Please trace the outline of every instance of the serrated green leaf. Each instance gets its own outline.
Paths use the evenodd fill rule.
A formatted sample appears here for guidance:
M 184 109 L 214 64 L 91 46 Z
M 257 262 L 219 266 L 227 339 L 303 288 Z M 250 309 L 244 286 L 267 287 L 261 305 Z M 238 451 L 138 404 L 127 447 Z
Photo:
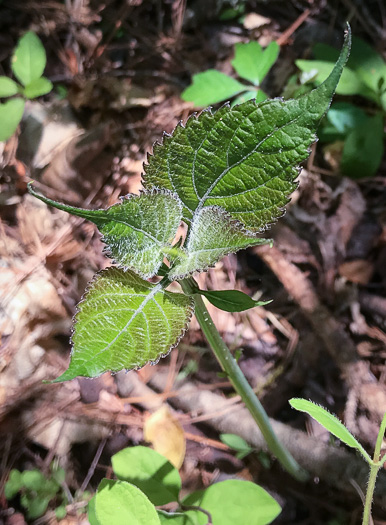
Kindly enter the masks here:
M 332 434 L 347 445 L 359 451 L 368 462 L 371 463 L 371 459 L 367 453 L 356 439 L 342 423 L 338 418 L 322 407 L 310 401 L 304 399 L 294 398 L 289 400 L 289 404 L 295 409 L 299 411 L 304 412 L 314 419 Z
M 213 525 L 234 525 L 238 523 L 252 525 L 266 525 L 270 523 L 278 516 L 281 511 L 281 507 L 263 488 L 249 481 L 233 480 L 228 480 L 211 485 L 206 489 L 195 492 L 186 497 L 182 502 L 186 505 L 198 505 L 211 513 Z M 202 513 L 197 516 L 199 525 L 205 525 L 207 522 L 207 517 Z
M 34 80 L 30 83 L 26 85 L 23 91 L 24 96 L 30 99 L 33 99 L 40 96 L 44 95 L 48 93 L 53 89 L 53 85 L 51 81 L 45 77 L 41 77 Z
M 95 507 L 97 520 L 100 525 L 160 525 L 160 521 L 153 505 L 143 493 L 136 487 L 124 481 L 116 481 L 104 479 L 100 484 L 95 498 Z
M 252 41 L 248 43 L 237 43 L 235 46 L 235 58 L 231 61 L 232 65 L 240 77 L 244 78 L 257 86 L 259 86 L 276 60 L 278 56 L 280 49 L 279 45 L 273 40 L 264 50 L 258 42 Z
M 207 298 L 211 304 L 224 311 L 231 312 L 241 312 L 259 306 L 266 305 L 272 301 L 256 301 L 243 292 L 236 290 L 226 290 L 210 291 L 200 290 L 199 293 Z
M 216 70 L 211 69 L 204 72 L 193 75 L 193 80 L 192 85 L 185 89 L 181 96 L 184 101 L 193 102 L 196 107 L 205 107 L 209 105 L 228 100 L 239 93 L 246 90 L 248 88 L 235 79 L 223 73 Z
M 185 513 L 171 513 L 159 510 L 157 511 L 161 524 L 162 525 L 196 525 L 197 522 L 193 520 L 190 516 Z
M 12 96 L 18 93 L 19 91 L 19 87 L 16 82 L 15 82 L 11 79 L 5 76 L 0 76 L 0 98 L 3 97 L 7 97 Z
M 248 231 L 257 233 L 281 216 L 288 197 L 295 189 L 299 163 L 308 157 L 310 146 L 315 139 L 315 132 L 320 120 L 326 112 L 348 56 L 350 44 L 350 35 L 348 31 L 340 57 L 328 79 L 316 89 L 294 100 L 283 101 L 278 99 L 270 100 L 257 105 L 252 100 L 230 109 L 226 105 L 215 113 L 205 111 L 198 117 L 192 116 L 184 127 L 179 125 L 171 136 L 165 136 L 163 144 L 155 146 L 153 155 L 145 169 L 144 184 L 146 188 L 164 187 L 178 194 L 184 205 L 184 218 L 188 222 L 205 207 L 216 205 L 222 207 L 243 224 Z
M 73 347 L 69 369 L 53 382 L 60 382 L 70 380 L 78 376 L 96 377 L 107 371 L 117 372 L 123 369 L 140 368 L 149 362 L 154 363 L 167 354 L 175 347 L 187 328 L 193 309 L 192 300 L 183 294 L 165 291 L 161 283 L 155 285 L 142 279 L 132 272 L 111 267 L 98 273 L 90 284 L 82 301 L 78 306 L 78 311 L 75 317 L 75 327 L 72 339 Z
M 167 191 L 154 191 L 142 193 L 138 196 L 132 194 L 123 199 L 121 203 L 116 204 L 105 210 L 88 210 L 74 207 L 59 203 L 45 197 L 35 192 L 30 183 L 28 187 L 30 193 L 44 202 L 59 209 L 94 222 L 103 236 L 102 240 L 106 245 L 106 254 L 114 259 L 120 267 L 131 269 L 145 278 L 149 278 L 157 274 L 164 257 L 164 247 L 170 246 L 174 238 L 181 220 L 181 204 L 178 198 Z
M 12 70 L 16 78 L 25 86 L 26 86 L 41 77 L 44 71 L 46 63 L 46 52 L 40 40 L 34 32 L 29 31 L 20 39 L 13 55 L 11 63 Z
M 24 112 L 25 102 L 22 98 L 14 98 L 0 104 L 0 142 L 8 140 L 15 132 L 22 118 Z
M 231 104 L 231 107 L 241 104 L 249 100 L 250 100 L 254 99 L 256 103 L 262 102 L 266 100 L 268 97 L 261 89 L 251 91 L 247 91 L 243 93 L 234 99 Z
M 341 161 L 341 169 L 343 173 L 351 178 L 361 178 L 370 177 L 375 175 L 382 161 L 384 150 L 384 121 L 382 113 L 376 115 L 371 117 L 366 117 L 364 121 L 357 125 L 347 136 L 344 145 Z
M 221 258 L 228 254 L 251 246 L 264 244 L 270 242 L 265 239 L 258 238 L 251 234 L 245 233 L 242 226 L 236 221 L 231 219 L 229 215 L 221 208 L 212 206 L 203 208 L 194 216 L 186 246 L 183 248 L 181 257 L 173 265 L 168 275 L 170 280 L 180 279 L 197 271 L 202 271 L 214 266 Z
M 181 479 L 178 470 L 163 456 L 151 448 L 142 446 L 137 446 L 124 449 L 111 457 L 114 474 L 121 480 L 126 481 L 138 487 L 149 499 L 154 505 L 159 506 L 175 501 L 178 501 L 179 493 L 181 489 Z

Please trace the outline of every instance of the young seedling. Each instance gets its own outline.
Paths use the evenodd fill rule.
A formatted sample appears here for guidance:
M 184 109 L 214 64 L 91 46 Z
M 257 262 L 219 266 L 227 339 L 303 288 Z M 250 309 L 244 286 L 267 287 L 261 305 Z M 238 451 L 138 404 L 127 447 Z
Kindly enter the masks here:
M 172 135 L 164 135 L 163 143 L 155 145 L 143 178 L 144 191 L 139 195 L 131 195 L 107 209 L 88 210 L 61 204 L 39 194 L 29 184 L 29 191 L 42 201 L 59 209 L 94 222 L 102 233 L 108 255 L 115 260 L 117 266 L 108 268 L 95 275 L 78 307 L 72 339 L 72 351 L 70 366 L 55 382 L 67 381 L 79 376 L 96 377 L 105 372 L 140 368 L 149 362 L 155 363 L 177 345 L 187 328 L 193 311 L 218 361 L 261 429 L 271 452 L 292 475 L 299 479 L 305 479 L 306 475 L 275 435 L 263 408 L 218 332 L 201 298 L 202 293 L 217 306 L 232 311 L 242 311 L 257 304 L 239 291 L 201 291 L 191 274 L 212 268 L 222 257 L 244 248 L 270 242 L 257 236 L 283 214 L 283 210 L 296 186 L 300 162 L 307 158 L 318 124 L 328 108 L 349 53 L 351 32 L 348 28 L 341 55 L 327 80 L 313 91 L 295 100 L 274 99 L 257 104 L 252 100 L 231 108 L 227 104 L 213 114 L 209 109 L 189 118 L 185 126 L 177 126 Z M 186 224 L 188 232 L 185 244 L 174 240 L 181 220 Z M 170 292 L 166 289 L 173 280 L 180 283 L 183 293 Z M 162 275 L 154 284 L 145 279 Z
M 34 99 L 50 92 L 53 86 L 50 80 L 42 76 L 46 65 L 46 55 L 45 50 L 40 40 L 35 33 L 29 31 L 19 40 L 11 59 L 11 68 L 14 75 L 19 83 L 5 76 L 0 76 L 0 98 L 10 98 L 5 102 L 0 104 L 0 142 L 7 140 L 11 137 L 16 130 L 23 116 L 26 99 Z
M 382 458 L 380 457 L 381 449 L 386 428 L 386 413 L 381 424 L 376 443 L 373 460 L 367 453 L 362 446 L 337 417 L 333 415 L 325 409 L 318 405 L 310 401 L 294 398 L 289 401 L 290 405 L 295 409 L 306 413 L 348 446 L 357 450 L 369 465 L 370 471 L 365 501 L 362 525 L 369 525 L 372 523 L 371 516 L 371 510 L 376 480 L 379 471 L 384 465 L 386 461 L 386 453 Z
M 262 82 L 278 57 L 280 47 L 274 40 L 264 50 L 258 42 L 252 41 L 247 43 L 239 43 L 235 45 L 235 56 L 231 63 L 238 76 L 247 81 L 248 85 L 243 84 L 234 78 L 216 70 L 212 69 L 193 75 L 193 81 L 192 85 L 185 89 L 182 95 L 183 100 L 193 102 L 196 107 L 205 107 L 209 105 L 228 100 L 237 95 L 232 104 L 233 105 L 239 104 L 255 98 L 257 102 L 262 102 L 268 98 L 260 86 Z
M 206 489 L 194 492 L 181 499 L 180 494 L 182 484 L 178 470 L 164 457 L 152 449 L 140 445 L 122 450 L 112 457 L 112 468 L 119 481 L 103 480 L 99 486 L 96 495 L 89 503 L 89 525 L 133 524 L 144 525 L 205 525 L 209 523 L 216 525 L 233 525 L 237 523 L 252 525 L 269 525 L 281 512 L 281 506 L 261 487 L 248 481 L 236 480 L 229 480 L 213 484 Z M 178 504 L 173 513 L 154 508 L 166 505 L 170 507 L 170 503 Z

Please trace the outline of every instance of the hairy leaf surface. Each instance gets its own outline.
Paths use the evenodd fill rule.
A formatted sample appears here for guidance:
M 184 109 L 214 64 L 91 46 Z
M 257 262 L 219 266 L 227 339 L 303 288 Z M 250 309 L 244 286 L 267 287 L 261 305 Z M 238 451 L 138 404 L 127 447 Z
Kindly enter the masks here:
M 181 220 L 181 205 L 177 197 L 166 191 L 154 191 L 138 195 L 130 195 L 123 199 L 121 203 L 116 204 L 105 210 L 87 210 L 58 203 L 35 192 L 30 185 L 29 190 L 32 194 L 44 202 L 59 209 L 94 222 L 103 235 L 102 241 L 107 245 L 106 253 L 114 259 L 120 266 L 134 270 L 145 278 L 151 277 L 156 274 L 162 263 L 164 255 L 163 248 L 170 245 L 174 238 Z
M 95 377 L 107 371 L 117 372 L 123 369 L 139 368 L 150 362 L 155 363 L 177 345 L 188 325 L 193 311 L 193 304 L 190 298 L 182 294 L 165 291 L 160 283 L 156 285 L 143 280 L 134 273 L 112 267 L 98 273 L 90 285 L 78 309 L 75 319 L 75 330 L 72 338 L 73 348 L 69 369 L 54 382 L 70 380 L 78 376 Z
M 348 32 L 340 58 L 326 81 L 313 91 L 297 99 L 285 101 L 278 99 L 266 101 L 256 105 L 253 100 L 231 108 L 226 105 L 215 113 L 208 110 L 190 118 L 184 126 L 178 126 L 172 135 L 165 135 L 162 145 L 155 145 L 153 154 L 145 171 L 144 184 L 146 188 L 164 187 L 178 194 L 184 205 L 184 218 L 188 222 L 205 207 L 216 205 L 222 207 L 243 224 L 248 231 L 257 233 L 280 216 L 289 196 L 295 189 L 299 163 L 308 156 L 310 146 L 315 140 L 315 132 L 320 120 L 327 110 L 349 52 L 350 36 Z
M 196 271 L 202 271 L 214 266 L 221 258 L 228 254 L 250 246 L 262 244 L 269 242 L 265 239 L 258 238 L 250 234 L 244 232 L 241 224 L 231 218 L 222 208 L 212 206 L 201 209 L 194 217 L 186 247 L 182 250 L 182 254 L 178 261 L 173 267 L 168 275 L 171 280 L 176 279 L 180 279 Z

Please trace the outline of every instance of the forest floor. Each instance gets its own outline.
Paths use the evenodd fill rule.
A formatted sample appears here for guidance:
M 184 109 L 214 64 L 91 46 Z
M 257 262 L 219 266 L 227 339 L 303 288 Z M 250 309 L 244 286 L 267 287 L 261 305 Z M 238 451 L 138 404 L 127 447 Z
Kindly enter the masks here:
M 140 191 L 142 167 L 154 143 L 192 113 L 193 105 L 180 99 L 182 90 L 190 84 L 192 74 L 214 68 L 230 74 L 234 44 L 257 39 L 264 47 L 272 40 L 280 42 L 281 52 L 264 85 L 270 97 L 280 96 L 290 76 L 296 72 L 295 59 L 310 56 L 312 45 L 320 40 L 340 46 L 347 18 L 355 33 L 381 52 L 386 50 L 386 26 L 381 24 L 382 2 L 313 0 L 262 2 L 235 2 L 248 16 L 223 20 L 221 16 L 229 5 L 222 1 L 146 0 L 64 1 L 5 0 L 0 3 L 0 61 L 4 74 L 9 74 L 9 58 L 21 34 L 29 28 L 39 34 L 47 53 L 46 75 L 55 85 L 52 93 L 29 104 L 20 130 L 3 146 L 0 161 L 0 296 L 0 525 L 87 523 L 84 501 L 70 501 L 77 490 L 94 492 L 101 478 L 112 476 L 111 456 L 124 447 L 143 443 L 153 413 L 158 415 L 156 435 L 169 432 L 168 441 L 178 443 L 172 453 L 184 460 L 181 470 L 184 491 L 199 489 L 219 480 L 237 478 L 255 481 L 268 490 L 284 509 L 274 524 L 320 525 L 361 524 L 362 498 L 366 482 L 348 467 L 359 461 L 354 453 L 346 453 L 347 466 L 335 462 L 335 452 L 345 449 L 316 423 L 291 409 L 287 400 L 298 396 L 320 403 L 341 418 L 369 452 L 373 450 L 380 422 L 386 409 L 386 161 L 375 177 L 354 180 L 340 176 L 338 163 L 317 143 L 299 178 L 300 183 L 283 218 L 267 232 L 274 246 L 253 248 L 225 258 L 215 268 L 197 276 L 202 289 L 236 289 L 272 302 L 244 313 L 232 314 L 210 308 L 214 321 L 232 351 L 241 350 L 240 364 L 271 418 L 283 423 L 289 447 L 297 458 L 306 455 L 312 478 L 306 485 L 292 480 L 246 428 L 242 405 L 210 352 L 195 320 L 179 346 L 155 366 L 113 376 L 109 372 L 94 380 L 80 379 L 62 384 L 43 384 L 63 372 L 69 360 L 72 317 L 85 288 L 95 272 L 109 265 L 97 230 L 92 224 L 48 207 L 27 193 L 27 182 L 36 180 L 36 188 L 55 200 L 83 207 L 106 207 L 127 194 Z M 38 469 L 48 475 L 54 459 L 66 470 L 65 488 L 70 497 L 66 518 L 56 519 L 54 501 L 41 519 L 28 520 L 18 498 L 7 502 L 2 491 L 11 469 Z M 221 431 L 243 436 L 255 450 L 241 460 L 220 438 Z M 386 523 L 385 497 L 380 488 L 374 507 L 374 524 Z M 213 407 L 200 404 L 200 393 L 213 392 Z M 291 429 L 305 431 L 298 443 L 291 443 Z M 323 458 L 313 456 L 313 443 L 323 443 Z M 385 477 L 380 476 L 380 487 L 386 488 Z

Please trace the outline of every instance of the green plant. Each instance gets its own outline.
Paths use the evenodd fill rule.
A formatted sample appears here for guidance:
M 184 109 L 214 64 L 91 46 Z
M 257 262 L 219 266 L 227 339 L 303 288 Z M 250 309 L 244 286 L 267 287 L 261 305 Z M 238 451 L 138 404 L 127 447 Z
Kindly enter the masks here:
M 42 472 L 36 469 L 32 470 L 26 470 L 21 472 L 16 469 L 11 470 L 8 480 L 5 485 L 4 495 L 6 499 L 10 500 L 20 493 L 20 504 L 26 509 L 28 518 L 35 519 L 44 515 L 51 501 L 55 499 L 56 503 L 55 513 L 58 519 L 63 519 L 66 515 L 66 505 L 68 501 L 62 486 L 65 476 L 65 470 L 52 463 L 49 476 L 45 476 Z
M 50 80 L 42 76 L 46 65 L 46 55 L 45 50 L 40 40 L 35 33 L 29 31 L 19 40 L 11 59 L 11 68 L 14 75 L 21 84 L 5 76 L 0 76 L 0 98 L 14 97 L 0 104 L 0 141 L 4 141 L 8 139 L 12 136 L 21 120 L 23 115 L 26 99 L 34 99 L 50 92 L 53 86 Z
M 307 476 L 274 433 L 266 413 L 217 330 L 201 298 L 202 294 L 216 305 L 232 311 L 239 311 L 255 306 L 256 302 L 239 292 L 213 291 L 209 293 L 200 289 L 191 275 L 214 266 L 219 259 L 232 252 L 268 242 L 257 235 L 281 215 L 290 194 L 295 190 L 299 163 L 307 157 L 319 122 L 327 110 L 349 53 L 351 33 L 348 29 L 341 54 L 329 77 L 318 88 L 295 100 L 270 100 L 257 104 L 252 100 L 231 108 L 226 105 L 215 113 L 208 110 L 190 118 L 184 126 L 178 126 L 172 135 L 166 135 L 162 144 L 157 144 L 146 168 L 143 182 L 145 190 L 139 195 L 130 195 L 120 203 L 105 210 L 88 210 L 61 204 L 39 194 L 29 184 L 29 191 L 43 202 L 95 223 L 102 234 L 109 256 L 116 261 L 117 267 L 107 268 L 96 275 L 78 307 L 72 339 L 73 348 L 69 368 L 53 382 L 70 380 L 78 376 L 95 377 L 105 372 L 139 368 L 149 362 L 155 363 L 177 345 L 188 326 L 193 311 L 215 356 L 262 431 L 271 452 L 294 477 L 303 481 Z M 185 223 L 188 231 L 186 240 L 173 241 L 181 221 Z M 183 293 L 165 290 L 175 280 L 181 285 Z M 107 481 L 101 492 L 105 495 L 112 491 Z M 119 494 L 127 489 L 126 485 L 119 485 Z M 159 276 L 156 283 L 145 280 Z
M 343 442 L 348 446 L 357 450 L 369 465 L 370 471 L 365 501 L 362 525 L 369 525 L 372 523 L 371 514 L 372 501 L 377 477 L 379 471 L 386 462 L 386 453 L 381 457 L 381 449 L 386 427 L 386 413 L 381 424 L 376 443 L 373 460 L 367 453 L 362 446 L 337 417 L 333 415 L 325 409 L 313 402 L 302 399 L 294 398 L 289 401 L 290 405 L 295 409 L 306 413 L 318 422 L 332 434 Z
M 123 449 L 112 457 L 112 468 L 119 481 L 103 480 L 99 486 L 95 498 L 89 503 L 89 517 L 90 525 L 108 525 L 112 524 L 151 525 L 169 524 L 174 525 L 204 525 L 209 521 L 215 525 L 233 525 L 237 522 L 252 525 L 263 525 L 271 523 L 281 511 L 280 505 L 261 487 L 248 481 L 229 480 L 213 484 L 204 490 L 200 490 L 180 498 L 181 480 L 178 470 L 164 457 L 150 448 L 139 446 Z M 154 508 L 166 505 L 170 508 L 170 503 L 178 504 L 173 512 L 168 512 Z
M 347 96 L 359 95 L 379 108 L 366 111 L 355 104 L 350 102 L 338 102 L 332 105 L 323 124 L 320 129 L 319 136 L 323 142 L 342 141 L 340 166 L 343 173 L 353 178 L 359 178 L 375 175 L 380 165 L 384 151 L 384 119 L 386 112 L 386 63 L 383 59 L 374 49 L 361 39 L 354 37 L 350 57 L 336 89 L 336 94 Z M 325 44 L 316 44 L 313 49 L 315 60 L 297 60 L 296 64 L 302 72 L 302 85 L 302 92 L 308 83 L 318 85 L 325 80 L 338 54 L 337 50 Z
M 255 98 L 257 102 L 261 102 L 267 99 L 267 95 L 260 88 L 261 83 L 276 60 L 279 53 L 279 45 L 273 40 L 264 50 L 258 42 L 252 41 L 247 43 L 239 43 L 235 45 L 235 56 L 231 63 L 239 77 L 249 82 L 250 85 L 243 84 L 234 78 L 216 70 L 212 69 L 193 75 L 193 81 L 192 85 L 185 89 L 182 94 L 183 100 L 193 102 L 196 107 L 203 107 L 227 100 L 238 95 L 231 105 L 239 104 Z

